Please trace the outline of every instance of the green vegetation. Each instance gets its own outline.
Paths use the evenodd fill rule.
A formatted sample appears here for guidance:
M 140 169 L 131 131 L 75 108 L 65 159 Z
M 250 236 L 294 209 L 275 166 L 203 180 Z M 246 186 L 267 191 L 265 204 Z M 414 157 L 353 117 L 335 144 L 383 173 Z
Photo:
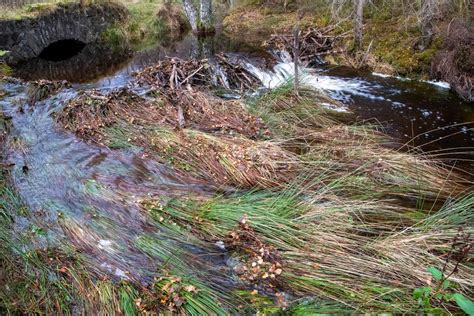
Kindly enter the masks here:
M 127 47 L 130 43 L 135 50 L 140 50 L 160 42 L 166 42 L 179 37 L 187 30 L 188 25 L 179 1 L 153 0 L 140 1 L 126 0 L 115 0 L 114 2 L 124 5 L 129 10 L 129 18 L 126 23 L 118 23 L 108 28 L 102 35 L 102 40 L 107 42 L 118 48 Z M 0 19 L 14 19 L 33 18 L 41 14 L 45 14 L 52 11 L 58 7 L 79 2 L 76 0 L 47 0 L 38 3 L 21 5 L 13 8 L 5 7 L 0 10 Z M 92 5 L 107 2 L 110 0 L 92 0 L 86 2 L 86 5 Z
M 4 77 L 2 76 L 7 76 L 11 75 L 12 71 L 12 70 L 7 64 L 2 61 L 0 61 L 0 78 Z M 9 51 L 0 50 L 0 58 L 7 54 L 8 52 Z
M 105 41 L 111 43 L 115 46 L 121 46 L 130 43 L 135 50 L 141 50 L 156 44 L 158 42 L 166 42 L 179 37 L 187 30 L 187 23 L 180 5 L 177 1 L 156 0 L 136 1 L 121 0 L 120 2 L 129 10 L 129 20 L 124 24 L 118 24 L 111 27 L 103 33 L 102 38 Z
M 74 2 L 74 0 L 49 0 L 41 2 L 30 4 L 21 5 L 13 8 L 0 5 L 0 19 L 11 20 L 21 19 L 26 18 L 35 17 L 46 12 L 53 10 L 58 6 L 59 6 Z
M 77 197 L 72 208 L 59 196 L 46 201 L 39 209 L 29 209 L 11 184 L 11 176 L 7 170 L 0 172 L 0 314 L 128 315 L 156 314 L 203 315 L 250 314 L 281 315 L 372 313 L 472 313 L 473 271 L 471 250 L 474 218 L 474 193 L 471 182 L 431 157 L 395 150 L 379 126 L 357 122 L 353 114 L 331 110 L 327 105 L 341 106 L 323 93 L 302 87 L 296 92 L 291 81 L 273 90 L 241 100 L 221 100 L 205 89 L 158 89 L 142 97 L 125 88 L 110 92 L 82 90 L 54 118 L 58 125 L 79 138 L 108 148 L 85 163 L 106 169 L 73 183 L 69 198 Z M 417 55 L 410 54 L 417 31 L 410 26 L 399 33 L 400 19 L 384 27 L 379 17 L 385 12 L 368 12 L 367 33 L 378 34 L 371 54 L 402 72 L 423 72 L 439 42 Z M 128 41 L 140 50 L 164 33 L 171 33 L 170 23 L 156 18 L 162 14 L 171 19 L 179 14 L 173 4 L 166 6 L 159 0 L 124 2 L 131 12 L 126 25 L 114 25 L 103 34 L 103 39 L 118 46 Z M 229 31 L 243 17 L 244 32 L 261 36 L 293 27 L 298 15 L 292 3 L 286 9 L 264 6 L 258 0 L 234 10 L 225 22 Z M 317 9 L 321 2 L 306 2 L 302 25 L 330 25 L 329 8 Z M 0 145 L 23 154 L 30 144 L 22 135 L 5 135 L 7 121 L 0 115 Z M 64 87 L 43 83 L 29 85 L 28 96 L 33 100 L 40 100 Z M 127 168 L 127 155 L 113 156 L 114 151 L 139 153 L 130 157 L 134 168 Z M 342 23 L 336 32 L 345 33 L 351 24 Z M 110 157 L 121 157 L 120 165 L 109 164 Z M 405 42 L 404 47 L 388 50 L 399 41 Z M 350 38 L 342 43 L 351 49 Z M 261 25 L 261 34 L 254 29 Z
M 434 267 L 427 268 L 427 270 L 438 283 L 434 289 L 432 286 L 418 288 L 413 291 L 413 297 L 418 300 L 418 305 L 426 310 L 429 310 L 433 308 L 431 301 L 432 297 L 441 302 L 448 302 L 453 301 L 468 315 L 474 314 L 474 303 L 463 295 L 455 292 L 455 290 L 452 286 L 450 281 L 448 280 L 449 276 L 445 276 L 443 272 Z
M 350 1 L 336 3 L 322 0 L 312 1 L 299 0 L 289 1 L 286 10 L 283 5 L 283 1 L 244 1 L 227 15 L 224 20 L 225 33 L 234 38 L 243 38 L 254 43 L 261 43 L 268 39 L 271 34 L 290 32 L 296 24 L 300 24 L 301 28 L 334 26 L 333 34 L 344 35 L 336 50 L 343 53 L 327 56 L 327 60 L 330 62 L 358 67 L 367 66 L 375 71 L 384 73 L 415 77 L 428 77 L 432 59 L 442 46 L 444 33 L 452 19 L 462 17 L 467 11 L 465 1 L 454 1 L 452 7 L 441 16 L 436 18 L 437 27 L 431 44 L 423 50 L 416 48 L 421 36 L 417 8 L 415 4 L 401 5 L 396 1 L 386 1 L 368 4 L 364 16 L 364 39 L 362 56 L 352 54 L 353 44 L 351 15 L 353 8 Z
M 459 263 L 445 260 L 455 243 L 459 227 L 472 234 L 474 195 L 461 178 L 435 161 L 389 148 L 390 139 L 374 126 L 358 124 L 350 113 L 342 114 L 320 105 L 332 101 L 325 96 L 304 88 L 296 95 L 292 85 L 288 84 L 255 98 L 246 99 L 245 107 L 255 117 L 262 118 L 265 124 L 258 133 L 250 133 L 245 129 L 228 133 L 223 130 L 209 131 L 195 104 L 185 118 L 192 127 L 177 129 L 173 119 L 165 122 L 163 115 L 174 118 L 176 106 L 157 95 L 158 100 L 146 101 L 128 93 L 116 94 L 105 102 L 102 96 L 89 96 L 92 107 L 80 107 L 82 98 L 72 102 L 58 118 L 58 122 L 86 140 L 100 141 L 110 147 L 127 149 L 137 147 L 154 159 L 166 162 L 182 172 L 189 184 L 197 180 L 226 191 L 230 187 L 233 193 L 213 196 L 189 193 L 176 196 L 144 197 L 141 204 L 154 226 L 160 228 L 160 234 L 145 233 L 136 240 L 134 246 L 163 264 L 158 269 L 159 277 L 150 295 L 139 301 L 143 309 L 165 308 L 189 314 L 240 312 L 278 313 L 286 310 L 296 314 L 334 312 L 440 312 L 464 308 L 470 298 L 472 267 L 462 259 Z M 220 122 L 249 121 L 249 114 L 239 113 L 237 101 L 216 101 L 209 96 L 207 100 L 213 119 L 222 115 Z M 426 268 L 443 266 L 449 271 L 456 271 L 442 297 Z M 190 245 L 203 254 L 217 252 L 216 243 L 224 247 L 233 264 L 229 267 L 194 255 Z M 183 91 L 180 95 L 183 111 L 187 110 L 187 98 L 203 103 L 202 94 Z M 89 118 L 89 130 L 83 127 L 84 116 Z M 230 277 L 239 285 L 224 286 Z M 249 291 L 236 291 L 243 285 Z

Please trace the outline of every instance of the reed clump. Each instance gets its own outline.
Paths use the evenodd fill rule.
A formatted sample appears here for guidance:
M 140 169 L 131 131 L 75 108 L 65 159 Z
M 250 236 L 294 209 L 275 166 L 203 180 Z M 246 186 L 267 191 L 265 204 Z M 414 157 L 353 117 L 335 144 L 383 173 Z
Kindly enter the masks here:
M 146 99 L 123 89 L 104 96 L 95 92 L 86 93 L 73 100 L 57 116 L 57 121 L 63 126 L 85 139 L 112 146 L 119 144 L 141 148 L 150 155 L 203 179 L 222 186 L 253 187 L 284 187 L 295 178 L 299 178 L 305 189 L 315 190 L 330 183 L 341 183 L 337 187 L 338 194 L 346 196 L 387 197 L 406 199 L 422 198 L 428 201 L 442 201 L 465 192 L 469 183 L 455 172 L 424 156 L 405 153 L 394 148 L 395 143 L 375 126 L 353 123 L 351 114 L 338 112 L 324 106 L 329 100 L 326 96 L 305 89 L 296 95 L 292 89 L 282 87 L 265 95 L 247 106 L 239 101 L 225 100 L 191 88 L 184 90 L 155 90 L 155 97 Z
M 59 124 L 84 139 L 118 149 L 137 149 L 151 159 L 170 164 L 178 170 L 228 193 L 221 196 L 145 196 L 141 201 L 141 208 L 154 227 L 159 227 L 167 242 L 154 233 L 145 233 L 136 239 L 134 247 L 161 262 L 168 263 L 153 287 L 138 291 L 129 288 L 118 297 L 125 300 L 120 308 L 131 309 L 128 303 L 133 302 L 144 310 L 161 309 L 185 313 L 225 313 L 246 311 L 244 304 L 255 303 L 251 311 L 281 311 L 378 312 L 457 311 L 457 306 L 430 293 L 428 308 L 413 297 L 414 290 L 436 283 L 427 267 L 457 271 L 450 278 L 458 292 L 468 297 L 472 296 L 472 270 L 469 260 L 457 263 L 446 260 L 460 227 L 472 234 L 474 198 L 469 182 L 448 167 L 426 156 L 403 152 L 378 126 L 355 122 L 352 114 L 339 112 L 325 106 L 333 100 L 313 91 L 303 90 L 297 93 L 285 86 L 245 103 L 220 99 L 203 90 L 171 88 L 167 91 L 153 87 L 145 98 L 123 89 L 107 95 L 96 92 L 86 93 L 72 100 L 55 118 Z M 204 258 L 211 252 L 223 252 L 232 259 L 215 271 Z M 199 246 L 202 251 L 199 256 L 191 252 L 190 244 Z

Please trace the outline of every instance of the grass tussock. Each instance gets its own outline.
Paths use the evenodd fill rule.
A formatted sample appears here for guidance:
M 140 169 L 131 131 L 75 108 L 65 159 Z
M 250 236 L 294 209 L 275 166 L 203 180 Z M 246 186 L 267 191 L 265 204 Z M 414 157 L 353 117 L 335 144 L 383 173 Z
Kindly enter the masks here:
M 277 294 L 284 290 L 291 291 L 293 298 L 313 296 L 342 303 L 348 308 L 362 311 L 387 310 L 394 312 L 416 311 L 418 307 L 412 296 L 413 289 L 434 282 L 426 270 L 428 266 L 442 267 L 444 262 L 442 253 L 446 254 L 459 226 L 468 224 L 472 219 L 467 210 L 473 206 L 474 200 L 472 194 L 456 203 L 448 203 L 435 215 L 424 214 L 421 220 L 406 224 L 401 221 L 388 222 L 400 210 L 383 202 L 370 205 L 362 201 L 332 199 L 303 201 L 288 190 L 285 194 L 257 193 L 217 198 L 205 201 L 170 202 L 166 207 L 156 207 L 152 202 L 146 206 L 164 220 L 172 220 L 184 226 L 190 225 L 206 239 L 224 240 L 231 254 L 240 261 L 233 269 L 238 277 L 258 287 Z M 458 285 L 458 290 L 468 295 L 472 289 L 472 267 L 463 263 L 453 279 Z M 440 310 L 444 307 L 434 304 L 433 311 Z M 381 230 L 384 224 L 392 229 Z M 279 303 L 291 305 L 291 300 Z M 454 308 L 450 302 L 445 308 Z M 454 269 L 453 265 L 448 265 L 448 269 Z M 464 226 L 471 232 L 472 227 Z M 393 230 L 398 224 L 399 230 Z
M 114 147 L 136 147 L 200 178 L 219 184 L 251 188 L 257 186 L 266 188 L 280 186 L 284 187 L 295 178 L 299 178 L 306 189 L 315 190 L 333 183 L 333 190 L 339 194 L 370 198 L 388 196 L 414 200 L 442 201 L 465 192 L 468 183 L 453 171 L 434 161 L 420 155 L 409 154 L 393 149 L 394 143 L 375 126 L 343 123 L 352 120 L 351 114 L 334 111 L 320 105 L 331 101 L 326 97 L 311 91 L 302 90 L 297 96 L 288 85 L 268 93 L 247 107 L 239 101 L 226 101 L 202 92 L 191 90 L 176 91 L 147 100 L 123 89 L 106 96 L 95 93 L 85 94 L 69 103 L 57 117 L 59 124 L 83 138 Z
M 461 227 L 467 234 L 472 233 L 474 197 L 468 183 L 451 170 L 427 157 L 405 153 L 393 148 L 393 143 L 376 127 L 352 122 L 353 116 L 328 109 L 324 104 L 332 100 L 304 89 L 297 96 L 290 87 L 282 87 L 248 102 L 223 100 L 192 89 L 164 93 L 155 91 L 143 98 L 123 89 L 105 95 L 97 92 L 85 92 L 69 102 L 56 117 L 58 124 L 85 140 L 99 143 L 111 148 L 141 151 L 151 159 L 171 164 L 181 172 L 232 192 L 219 196 L 156 196 L 144 194 L 139 200 L 140 213 L 146 218 L 147 228 L 136 235 L 120 234 L 134 254 L 144 255 L 157 263 L 155 279 L 144 287 L 132 282 L 110 282 L 99 269 L 94 269 L 87 252 L 100 236 L 73 221 L 62 227 L 66 232 L 66 242 L 57 256 L 46 256 L 53 266 L 43 271 L 59 271 L 60 288 L 72 293 L 69 297 L 51 295 L 47 305 L 28 305 L 39 297 L 3 296 L 2 308 L 14 312 L 69 310 L 72 300 L 80 302 L 81 310 L 90 312 L 94 306 L 106 312 L 116 311 L 128 315 L 153 311 L 165 311 L 189 315 L 202 314 L 304 312 L 458 312 L 455 302 L 437 295 L 457 293 L 472 298 L 472 255 L 462 262 L 448 261 Z M 8 224 L 0 236 L 19 245 L 25 244 L 12 237 L 10 227 L 15 199 L 2 205 Z M 453 286 L 445 289 L 426 269 L 431 267 L 454 272 L 449 279 Z M 7 271 L 27 259 L 11 255 L 11 246 L 2 246 L 0 253 Z M 430 287 L 435 288 L 422 303 L 413 296 L 415 289 Z M 5 283 L 18 284 L 27 273 L 21 272 Z M 114 228 L 108 223 L 96 224 L 112 232 Z M 64 265 L 74 273 L 62 274 Z M 43 232 L 39 226 L 32 230 L 37 234 Z
M 410 198 L 421 197 L 433 200 L 444 199 L 464 193 L 469 183 L 450 169 L 422 155 L 413 155 L 396 150 L 396 144 L 376 126 L 366 124 L 350 123 L 353 118 L 350 113 L 335 112 L 320 105 L 329 102 L 328 98 L 311 91 L 302 91 L 296 96 L 292 88 L 283 86 L 263 96 L 252 104 L 251 109 L 254 114 L 262 117 L 273 135 L 278 137 L 283 148 L 298 153 L 299 164 L 305 175 L 326 175 L 324 185 L 333 182 L 345 183 L 344 189 L 356 189 L 356 194 L 371 193 L 378 197 L 386 195 L 403 195 Z M 345 180 L 358 178 L 357 189 Z

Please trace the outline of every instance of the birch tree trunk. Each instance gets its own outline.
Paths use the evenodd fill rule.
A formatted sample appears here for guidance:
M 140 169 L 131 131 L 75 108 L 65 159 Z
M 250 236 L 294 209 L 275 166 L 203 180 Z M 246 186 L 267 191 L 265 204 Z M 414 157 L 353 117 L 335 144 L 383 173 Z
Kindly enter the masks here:
M 433 19 L 435 14 L 436 6 L 436 0 L 423 0 L 420 15 L 421 28 L 422 36 L 420 44 L 420 49 L 423 50 L 427 48 L 430 44 L 433 36 Z
M 194 0 L 183 0 L 183 2 L 184 10 L 189 22 L 194 33 L 198 33 L 198 13 L 193 1 Z
M 199 27 L 201 33 L 211 33 L 215 30 L 214 29 L 212 22 L 212 0 L 201 0 L 200 3 L 200 23 Z
M 355 2 L 355 6 L 354 27 L 354 33 L 355 41 L 354 46 L 355 50 L 360 50 L 362 46 L 363 36 L 363 14 L 365 2 L 365 0 L 354 0 Z

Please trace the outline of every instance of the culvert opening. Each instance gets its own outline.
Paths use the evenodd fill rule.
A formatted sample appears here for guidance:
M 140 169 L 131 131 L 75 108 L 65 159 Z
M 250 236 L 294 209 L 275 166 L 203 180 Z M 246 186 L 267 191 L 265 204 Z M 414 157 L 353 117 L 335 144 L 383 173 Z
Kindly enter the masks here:
M 52 43 L 48 46 L 40 53 L 39 58 L 41 58 L 50 61 L 60 61 L 68 59 L 76 55 L 84 48 L 86 44 L 78 40 L 72 39 L 66 39 L 64 40 L 60 40 Z

